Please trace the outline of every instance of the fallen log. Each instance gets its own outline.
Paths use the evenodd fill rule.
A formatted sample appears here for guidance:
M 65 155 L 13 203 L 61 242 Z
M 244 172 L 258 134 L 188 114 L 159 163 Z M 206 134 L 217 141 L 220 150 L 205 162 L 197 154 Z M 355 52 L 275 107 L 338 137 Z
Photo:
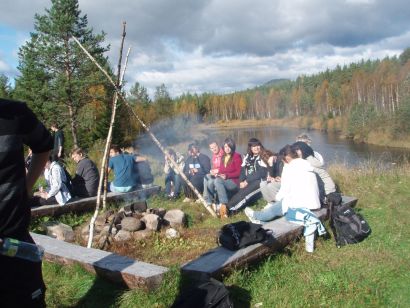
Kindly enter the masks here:
M 49 216 L 60 216 L 67 213 L 81 213 L 90 211 L 95 210 L 95 205 L 97 197 L 91 197 L 79 199 L 69 202 L 63 206 L 57 204 L 51 205 L 47 205 L 36 207 L 31 209 L 31 216 L 35 218 L 36 217 Z M 117 193 L 111 192 L 107 194 L 107 202 L 124 201 L 139 201 L 144 202 L 147 197 L 154 195 L 160 192 L 161 188 L 160 186 L 155 185 L 149 188 L 139 189 L 131 192 L 123 193 Z
M 253 263 L 269 255 L 274 253 L 283 248 L 303 234 L 303 226 L 288 222 L 285 217 L 281 218 L 274 220 L 263 225 L 263 228 L 272 231 L 272 236 L 263 242 L 248 246 L 236 251 L 232 251 L 222 247 L 215 248 L 201 255 L 200 257 L 185 264 L 181 267 L 182 273 L 196 279 L 202 279 L 210 277 L 218 277 L 222 275 L 231 272 L 235 267 L 239 267 L 245 264 Z M 345 196 L 343 197 L 342 203 L 353 207 L 357 202 L 357 198 Z M 321 209 L 314 212 L 322 221 L 326 219 L 328 212 L 326 208 Z

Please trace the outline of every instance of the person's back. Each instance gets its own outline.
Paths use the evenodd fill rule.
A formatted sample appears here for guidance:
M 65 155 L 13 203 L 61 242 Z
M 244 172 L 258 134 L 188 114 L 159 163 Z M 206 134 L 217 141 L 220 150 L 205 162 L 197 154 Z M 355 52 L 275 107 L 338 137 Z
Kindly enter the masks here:
M 320 208 L 319 192 L 315 173 L 313 171 L 313 167 L 305 160 L 301 158 L 296 158 L 284 166 L 282 174 L 282 184 L 277 196 L 278 200 L 283 200 L 283 206 L 284 212 L 288 208 L 301 208 L 316 209 Z
M 72 180 L 73 185 L 73 189 L 76 196 L 81 197 L 91 197 L 97 195 L 98 188 L 99 182 L 99 172 L 94 162 L 89 159 L 84 151 L 80 148 L 76 148 L 71 152 L 71 157 L 77 164 L 75 177 Z
M 114 170 L 114 180 L 111 184 L 110 190 L 116 192 L 126 192 L 135 189 L 136 185 L 135 168 L 135 160 L 133 156 L 128 154 L 123 154 L 118 146 L 112 145 L 110 151 L 109 170 Z
M 47 130 L 37 119 L 30 109 L 23 103 L 0 99 L 0 142 L 1 146 L 0 157 L 0 240 L 8 237 L 28 242 L 33 243 L 28 231 L 30 220 L 30 210 L 27 200 L 27 196 L 43 168 L 49 152 L 52 148 L 53 144 L 51 136 Z M 0 255 L 0 272 L 2 276 L 0 280 L 0 296 L 2 306 L 27 307 L 44 306 L 44 295 L 45 289 L 41 273 L 41 262 L 30 262 L 19 258 Z M 33 158 L 26 176 L 24 160 L 23 142 L 33 150 Z
M 76 173 L 77 174 L 81 174 L 81 175 L 84 180 L 84 182 L 87 193 L 89 197 L 97 195 L 98 188 L 99 182 L 99 174 L 98 169 L 93 161 L 92 161 L 88 158 L 86 157 L 80 161 L 79 162 L 77 166 Z

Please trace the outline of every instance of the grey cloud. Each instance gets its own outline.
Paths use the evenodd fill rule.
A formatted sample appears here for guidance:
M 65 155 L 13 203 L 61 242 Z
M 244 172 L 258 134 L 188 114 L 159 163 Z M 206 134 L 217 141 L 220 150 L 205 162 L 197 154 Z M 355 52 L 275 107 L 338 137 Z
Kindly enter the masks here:
M 257 85 L 274 78 L 294 78 L 299 74 L 308 74 L 333 67 L 338 63 L 348 63 L 358 61 L 363 57 L 383 57 L 387 54 L 396 54 L 410 45 L 410 6 L 407 1 L 339 0 L 222 0 L 141 0 L 137 1 L 123 0 L 80 0 L 79 4 L 83 14 L 87 14 L 89 22 L 96 32 L 105 31 L 107 35 L 106 42 L 111 44 L 109 55 L 111 63 L 116 64 L 123 20 L 127 22 L 126 47 L 133 46 L 127 76 L 128 84 L 138 81 L 152 91 L 158 84 L 165 83 L 173 95 L 188 91 L 195 92 L 215 91 L 227 92 Z M 2 0 L 1 23 L 28 33 L 33 30 L 34 13 L 44 14 L 44 8 L 52 6 L 50 0 Z

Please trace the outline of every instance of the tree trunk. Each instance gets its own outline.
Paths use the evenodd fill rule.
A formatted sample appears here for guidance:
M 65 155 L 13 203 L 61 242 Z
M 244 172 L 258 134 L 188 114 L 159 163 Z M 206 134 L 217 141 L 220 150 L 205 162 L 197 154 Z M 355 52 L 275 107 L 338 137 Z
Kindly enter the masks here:
M 67 103 L 66 103 L 68 108 L 70 120 L 71 134 L 72 132 L 73 141 L 73 145 L 76 149 L 78 146 L 77 132 L 76 123 L 76 110 L 74 110 L 74 106 L 72 97 L 71 80 L 70 64 L 69 55 L 69 46 L 68 41 L 68 37 L 65 41 L 66 51 L 65 58 L 66 56 L 65 63 L 65 72 L 67 84 L 66 87 Z

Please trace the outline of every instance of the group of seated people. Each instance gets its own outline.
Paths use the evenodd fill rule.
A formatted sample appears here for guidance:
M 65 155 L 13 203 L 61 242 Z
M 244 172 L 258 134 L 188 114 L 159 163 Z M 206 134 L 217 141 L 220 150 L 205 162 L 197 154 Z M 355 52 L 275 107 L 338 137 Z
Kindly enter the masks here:
M 234 140 L 230 138 L 225 139 L 221 147 L 214 141 L 208 145 L 212 154 L 212 159 L 200 152 L 198 145 L 190 144 L 188 148 L 188 157 L 185 161 L 181 155 L 172 150 L 167 151 L 178 164 L 179 168 L 173 168 L 166 157 L 165 167 L 166 175 L 165 183 L 167 196 L 174 198 L 178 196 L 182 186 L 179 172 L 182 171 L 196 189 L 202 194 L 208 206 L 212 206 L 222 219 L 243 209 L 250 220 L 259 223 L 269 221 L 278 216 L 283 216 L 289 208 L 299 208 L 318 209 L 325 200 L 327 195 L 336 191 L 336 185 L 323 167 L 324 163 L 322 156 L 310 147 L 311 139 L 304 133 L 291 145 L 286 145 L 278 153 L 274 153 L 264 148 L 261 142 L 255 138 L 249 138 L 247 152 L 243 157 L 237 152 Z M 249 206 L 262 196 L 267 202 L 266 207 L 261 211 L 253 211 Z M 197 198 L 188 185 L 183 185 L 185 196 L 184 201 L 192 201 Z
M 33 197 L 30 202 L 32 207 L 36 206 L 57 204 L 64 205 L 75 197 L 81 198 L 92 197 L 97 195 L 100 178 L 98 169 L 94 162 L 88 158 L 84 150 L 80 148 L 76 148 L 71 153 L 71 159 L 77 164 L 75 174 L 72 178 L 68 173 L 62 161 L 54 155 L 50 156 L 44 168 L 44 176 L 47 188 L 39 187 L 39 191 L 35 192 Z M 146 188 L 152 186 L 153 182 L 153 178 L 150 167 L 145 157 L 135 154 L 123 153 L 121 149 L 116 145 L 112 145 L 110 149 L 108 167 L 108 172 L 114 171 L 114 180 L 108 186 L 108 191 L 117 192 L 129 192 L 141 187 Z M 26 169 L 30 163 L 30 152 L 26 160 Z

